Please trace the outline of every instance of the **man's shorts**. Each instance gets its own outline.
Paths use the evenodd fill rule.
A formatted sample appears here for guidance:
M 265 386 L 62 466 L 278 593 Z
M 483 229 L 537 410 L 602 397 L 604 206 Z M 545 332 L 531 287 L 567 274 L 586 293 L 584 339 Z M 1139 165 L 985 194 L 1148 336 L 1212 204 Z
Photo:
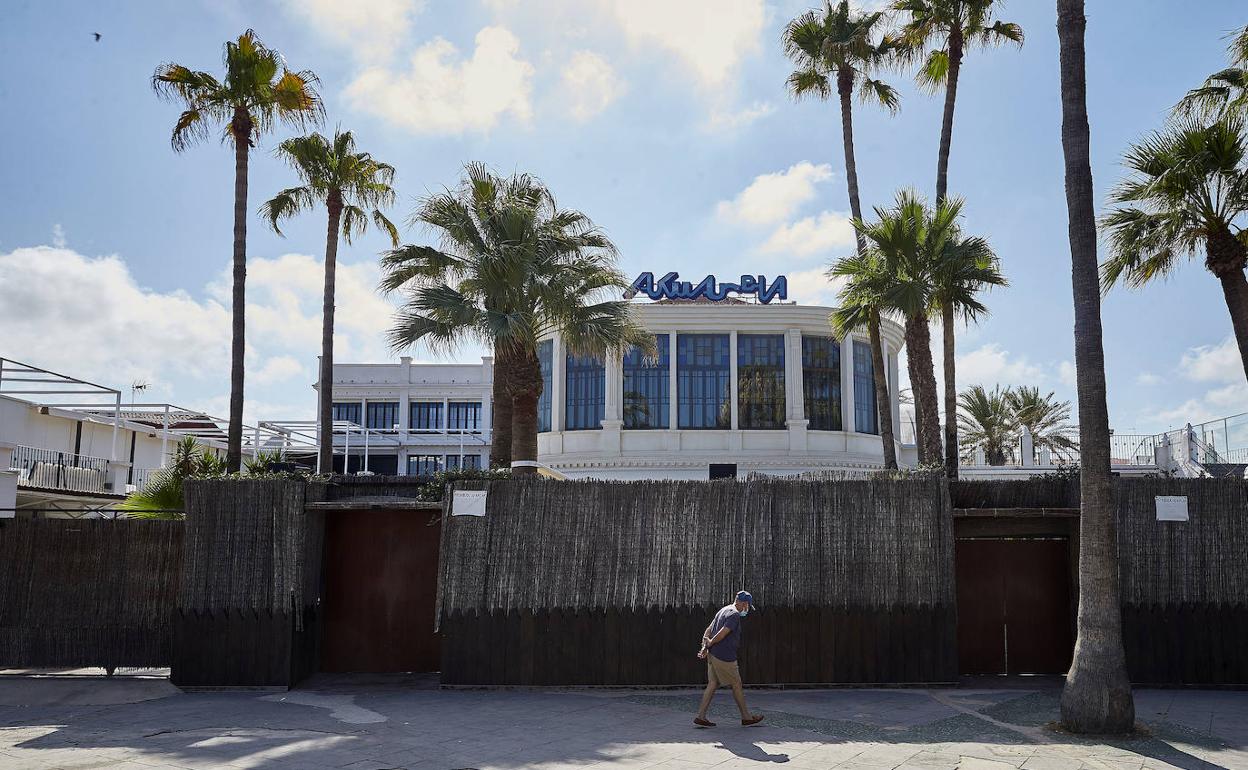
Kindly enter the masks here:
M 742 684 L 737 661 L 728 662 L 720 660 L 708 652 L 707 657 L 707 670 L 708 682 L 712 682 L 722 686 L 732 686 Z

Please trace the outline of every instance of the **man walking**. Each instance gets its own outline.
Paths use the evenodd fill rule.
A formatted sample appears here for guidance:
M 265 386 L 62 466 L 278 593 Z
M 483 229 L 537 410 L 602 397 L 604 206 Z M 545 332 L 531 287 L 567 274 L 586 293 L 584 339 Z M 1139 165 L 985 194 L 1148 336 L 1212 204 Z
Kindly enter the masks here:
M 742 726 L 749 726 L 761 722 L 764 716 L 750 714 L 745 701 L 742 683 L 738 667 L 737 656 L 742 630 L 742 620 L 749 613 L 752 603 L 752 595 L 744 590 L 737 593 L 735 602 L 720 609 L 704 633 L 698 657 L 707 661 L 708 683 L 703 695 L 698 713 L 693 723 L 700 727 L 715 727 L 714 723 L 705 717 L 717 688 L 722 685 L 731 687 L 734 699 L 740 711 Z

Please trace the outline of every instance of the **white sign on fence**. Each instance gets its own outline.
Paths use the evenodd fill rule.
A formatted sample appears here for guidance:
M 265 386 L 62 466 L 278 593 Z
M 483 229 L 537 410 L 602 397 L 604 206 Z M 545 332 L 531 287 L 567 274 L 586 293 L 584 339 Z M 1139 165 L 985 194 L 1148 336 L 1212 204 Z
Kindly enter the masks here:
M 1187 496 L 1155 496 L 1157 521 L 1176 521 L 1185 522 L 1189 521 L 1188 500 Z
M 478 516 L 482 517 L 486 515 L 486 508 L 487 492 L 483 490 L 455 490 L 453 494 L 452 511 L 452 516 Z

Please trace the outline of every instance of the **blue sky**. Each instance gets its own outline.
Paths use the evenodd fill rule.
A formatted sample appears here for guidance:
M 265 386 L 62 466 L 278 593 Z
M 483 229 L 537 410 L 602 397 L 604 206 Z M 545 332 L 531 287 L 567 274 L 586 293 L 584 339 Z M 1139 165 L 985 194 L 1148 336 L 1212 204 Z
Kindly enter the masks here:
M 418 2 L 406 0 L 179 3 L 175 14 L 159 2 L 52 2 L 9 3 L 0 37 L 7 65 L 0 71 L 0 100 L 10 108 L 0 127 L 6 205 L 0 208 L 0 354 L 126 388 L 136 378 L 153 383 L 149 396 L 224 413 L 228 386 L 228 293 L 233 167 L 230 152 L 214 140 L 177 155 L 167 141 L 178 109 L 154 97 L 148 79 L 162 60 L 216 71 L 222 42 L 251 26 L 293 66 L 319 74 L 329 123 L 354 130 L 360 146 L 398 168 L 396 220 L 406 218 L 416 197 L 455 183 L 466 160 L 540 175 L 565 205 L 585 210 L 616 239 L 626 273 L 679 271 L 687 276 L 787 273 L 799 301 L 829 300 L 834 290 L 818 277 L 826 263 L 850 250 L 838 114 L 834 104 L 791 101 L 782 87 L 788 68 L 777 43 L 782 25 L 810 2 L 606 0 Z M 966 228 L 991 240 L 1012 286 L 987 297 L 993 314 L 960 337 L 960 384 L 1038 384 L 1073 400 L 1073 346 L 1053 3 L 1031 0 L 1006 4 L 1001 16 L 1024 26 L 1026 45 L 969 53 L 960 82 L 949 190 L 966 198 Z M 1218 283 L 1194 261 L 1169 281 L 1140 292 L 1114 291 L 1103 308 L 1111 419 L 1120 433 L 1142 432 L 1248 410 L 1248 399 Z M 1240 2 L 1121 1 L 1090 4 L 1088 72 L 1094 177 L 1100 201 L 1120 175 L 1119 159 L 1126 144 L 1160 125 L 1170 104 L 1224 62 L 1224 34 L 1248 21 Z M 324 220 L 319 211 L 292 222 L 282 239 L 252 218 L 248 411 L 250 418 L 305 417 L 312 415 Z M 886 205 L 902 186 L 932 194 L 941 100 L 917 91 L 906 73 L 889 74 L 904 96 L 899 115 L 859 106 L 856 113 L 857 155 L 864 206 Z M 372 234 L 340 249 L 339 360 L 380 360 L 390 307 L 372 292 L 382 238 Z M 281 128 L 252 154 L 251 209 L 294 178 L 270 151 L 289 132 Z

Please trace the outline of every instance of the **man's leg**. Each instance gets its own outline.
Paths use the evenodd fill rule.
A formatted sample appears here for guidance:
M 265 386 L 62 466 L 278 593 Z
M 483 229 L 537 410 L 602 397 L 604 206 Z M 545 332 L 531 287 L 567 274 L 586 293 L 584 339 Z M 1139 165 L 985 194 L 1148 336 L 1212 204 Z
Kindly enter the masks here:
M 697 716 L 697 718 L 705 720 L 710 704 L 718 686 L 718 682 L 712 666 L 708 663 L 708 683 L 704 691 Z
M 749 719 L 753 716 L 748 709 L 744 696 L 743 685 L 739 678 L 731 686 L 733 697 L 740 711 L 743 720 Z

